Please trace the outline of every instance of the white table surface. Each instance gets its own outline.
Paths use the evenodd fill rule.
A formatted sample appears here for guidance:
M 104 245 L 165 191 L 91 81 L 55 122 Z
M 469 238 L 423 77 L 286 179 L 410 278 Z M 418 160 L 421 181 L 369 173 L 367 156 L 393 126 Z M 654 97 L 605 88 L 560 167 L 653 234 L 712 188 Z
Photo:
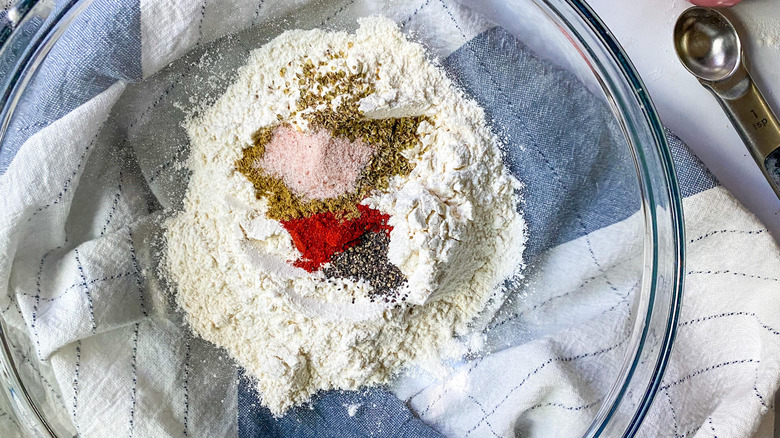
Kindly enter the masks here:
M 780 242 L 780 201 L 767 183 L 736 132 L 716 101 L 678 61 L 672 44 L 672 30 L 677 17 L 691 4 L 684 0 L 587 0 L 621 43 L 643 79 L 664 124 L 690 146 L 697 156 L 702 159 L 716 176 L 746 207 L 757 215 Z M 746 30 L 743 41 L 754 79 L 777 114 L 780 114 L 780 0 L 745 0 L 729 10 Z

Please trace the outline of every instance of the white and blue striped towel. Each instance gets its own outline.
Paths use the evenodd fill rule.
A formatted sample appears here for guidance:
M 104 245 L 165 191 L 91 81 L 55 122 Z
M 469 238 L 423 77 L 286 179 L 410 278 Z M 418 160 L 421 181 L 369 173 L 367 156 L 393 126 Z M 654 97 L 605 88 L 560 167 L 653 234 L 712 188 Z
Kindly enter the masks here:
M 632 166 L 609 110 L 571 75 L 534 56 L 505 30 L 491 26 L 449 0 L 394 0 L 385 9 L 368 0 L 343 0 L 330 3 L 276 0 L 228 1 L 94 0 L 54 47 L 19 106 L 0 155 L 0 310 L 16 343 L 20 372 L 43 383 L 34 397 L 48 399 L 56 409 L 48 414 L 85 437 L 225 436 L 230 437 L 279 436 L 299 437 L 570 436 L 586 427 L 600 404 L 601 388 L 608 387 L 627 338 L 617 322 L 627 320 L 636 283 L 636 248 L 613 240 L 616 230 L 636 228 L 637 199 L 624 193 L 630 174 L 614 166 Z M 486 109 L 498 134 L 525 148 L 515 150 L 507 164 L 523 178 L 531 240 L 527 254 L 535 272 L 527 281 L 540 285 L 534 293 L 505 305 L 485 346 L 495 353 L 465 362 L 444 382 L 408 375 L 390 389 L 319 394 L 311 409 L 299 409 L 280 419 L 270 418 L 225 353 L 189 334 L 166 295 L 158 293 L 153 263 L 160 211 L 178 206 L 187 172 L 175 165 L 187 154 L 187 137 L 179 125 L 192 94 L 218 94 L 248 51 L 273 36 L 257 34 L 224 42 L 218 54 L 205 56 L 200 46 L 250 26 L 279 19 L 297 7 L 317 7 L 317 14 L 297 14 L 301 26 L 354 27 L 354 17 L 374 13 L 388 15 L 427 44 L 464 89 Z M 640 436 L 771 436 L 780 369 L 780 249 L 764 227 L 731 197 L 676 138 L 668 137 L 679 175 L 686 217 L 687 255 L 685 298 L 673 356 Z M 2 436 L 19 435 L 13 416 L 0 412 Z M 559 274 L 566 257 L 580 257 L 582 266 L 576 273 Z M 570 164 L 548 159 L 549 155 L 571 154 Z M 497 340 L 515 336 L 512 348 L 502 348 Z M 164 67 L 194 49 L 186 60 L 169 69 Z M 551 99 L 560 103 L 554 112 L 542 111 Z M 577 153 L 584 148 L 598 148 L 604 154 Z M 322 22 L 306 23 L 306 16 L 326 17 Z M 359 406 L 352 417 L 345 406 Z M 217 81 L 206 72 L 221 71 Z M 577 217 L 568 211 L 577 202 Z M 560 125 L 577 129 L 548 129 Z

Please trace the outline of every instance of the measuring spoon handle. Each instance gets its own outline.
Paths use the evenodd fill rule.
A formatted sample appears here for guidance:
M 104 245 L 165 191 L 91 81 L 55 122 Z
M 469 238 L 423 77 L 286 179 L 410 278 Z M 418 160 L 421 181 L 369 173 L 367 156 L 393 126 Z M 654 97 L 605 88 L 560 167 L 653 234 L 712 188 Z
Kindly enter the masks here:
M 730 87 L 724 88 L 721 84 L 701 81 L 703 85 L 712 91 L 731 120 L 748 149 L 776 194 L 780 199 L 780 123 L 761 93 L 748 73 L 744 70 L 736 83 L 732 83 Z

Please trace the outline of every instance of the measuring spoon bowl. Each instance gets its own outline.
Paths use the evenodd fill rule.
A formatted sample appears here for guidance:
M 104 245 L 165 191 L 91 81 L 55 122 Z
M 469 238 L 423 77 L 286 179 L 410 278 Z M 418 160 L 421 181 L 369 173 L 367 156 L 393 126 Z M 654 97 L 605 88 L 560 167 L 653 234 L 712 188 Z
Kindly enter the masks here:
M 741 43 L 736 30 L 730 21 L 719 12 L 713 9 L 698 7 L 693 7 L 683 12 L 676 24 L 674 30 L 675 49 L 683 65 L 695 76 L 706 81 L 715 82 L 727 79 L 736 72 L 742 61 L 742 50 Z

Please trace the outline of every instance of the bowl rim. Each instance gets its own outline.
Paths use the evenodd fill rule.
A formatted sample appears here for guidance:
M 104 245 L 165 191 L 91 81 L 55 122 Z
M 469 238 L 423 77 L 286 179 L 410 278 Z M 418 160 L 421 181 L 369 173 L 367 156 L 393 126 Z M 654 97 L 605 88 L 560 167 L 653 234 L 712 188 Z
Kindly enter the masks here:
M 632 358 L 628 356 L 624 365 L 625 377 L 622 383 L 618 378 L 606 399 L 612 399 L 611 403 L 604 403 L 585 436 L 615 435 L 634 436 L 645 418 L 658 391 L 670 358 L 682 303 L 685 271 L 685 243 L 682 201 L 674 164 L 663 126 L 645 86 L 623 48 L 591 7 L 582 0 L 540 0 L 545 4 L 557 10 L 555 4 L 564 3 L 572 7 L 610 56 L 611 66 L 605 66 L 593 51 L 595 46 L 586 44 L 588 58 L 594 63 L 594 74 L 611 68 L 619 73 L 628 87 L 618 91 L 618 84 L 600 83 L 615 113 L 619 114 L 633 106 L 631 117 L 622 117 L 645 126 L 623 127 L 631 147 L 643 191 L 642 208 L 645 214 L 646 246 L 652 253 L 646 254 L 645 269 L 649 259 L 652 272 L 644 271 L 642 288 L 649 301 L 642 319 L 636 317 L 633 343 L 636 347 Z M 657 341 L 659 347 L 655 355 L 650 379 L 642 389 L 642 382 L 633 382 L 641 360 L 654 319 L 660 317 L 664 320 L 663 333 Z M 648 167 L 654 159 L 646 152 L 655 153 L 662 172 L 662 182 L 653 188 Z M 616 424 L 617 414 L 629 403 L 634 403 L 633 415 L 619 420 L 620 424 Z M 667 255 L 664 274 L 672 276 L 662 282 L 660 272 L 664 267 L 659 259 L 659 249 Z M 638 389 L 643 391 L 639 400 L 628 400 L 625 396 Z M 643 136 L 655 148 L 649 148 L 630 139 Z M 665 236 L 659 225 L 669 227 Z M 643 128 L 645 132 L 627 132 Z M 662 311 L 668 311 L 668 315 L 658 315 Z M 667 302 L 656 303 L 659 299 Z
M 670 357 L 683 296 L 685 246 L 682 201 L 671 154 L 660 119 L 642 81 L 623 48 L 591 7 L 582 0 L 531 0 L 550 16 L 566 24 L 584 46 L 582 54 L 599 80 L 617 117 L 630 125 L 622 127 L 632 150 L 642 191 L 642 203 L 647 231 L 644 242 L 652 254 L 646 254 L 645 267 L 650 258 L 650 271 L 644 270 L 641 292 L 648 297 L 643 318 L 637 317 L 632 333 L 634 350 L 626 357 L 621 378 L 617 379 L 584 436 L 599 436 L 605 434 L 635 435 L 645 417 L 658 390 Z M 0 84 L 0 147 L 17 102 L 29 81 L 48 52 L 71 22 L 91 4 L 94 0 L 70 0 L 56 8 L 51 0 L 19 0 L 18 16 L 10 24 L 0 19 L 0 60 L 12 59 L 1 72 L 5 78 Z M 4 391 L 17 415 L 22 417 L 26 425 L 53 437 L 57 436 L 46 417 L 35 404 L 19 375 L 7 337 L 4 319 L 0 315 L 0 371 L 3 375 Z M 653 318 L 658 318 L 660 309 L 667 312 L 658 350 L 653 358 L 650 381 L 634 382 Z M 667 245 L 672 267 L 667 273 L 672 276 L 661 285 L 658 281 L 660 265 L 658 250 L 661 245 Z M 35 16 L 45 16 L 38 28 L 24 35 L 16 31 Z M 654 160 L 662 172 L 661 181 L 655 186 L 650 182 L 650 166 Z M 627 400 L 626 395 L 639 389 L 642 393 L 638 400 Z M 596 53 L 587 40 L 594 42 L 603 49 L 603 53 Z M 621 79 L 621 83 L 611 83 L 609 71 Z M 666 235 L 658 228 L 660 219 L 665 219 Z M 18 53 L 9 53 L 12 45 L 24 48 Z M 655 305 L 658 298 L 666 298 L 663 308 Z M 560 12 L 562 6 L 568 7 L 566 16 Z M 648 140 L 645 147 L 636 141 L 641 139 Z M 659 218 L 659 207 L 668 214 Z M 666 293 L 666 297 L 659 297 L 659 291 Z M 625 410 L 632 412 L 627 418 Z

